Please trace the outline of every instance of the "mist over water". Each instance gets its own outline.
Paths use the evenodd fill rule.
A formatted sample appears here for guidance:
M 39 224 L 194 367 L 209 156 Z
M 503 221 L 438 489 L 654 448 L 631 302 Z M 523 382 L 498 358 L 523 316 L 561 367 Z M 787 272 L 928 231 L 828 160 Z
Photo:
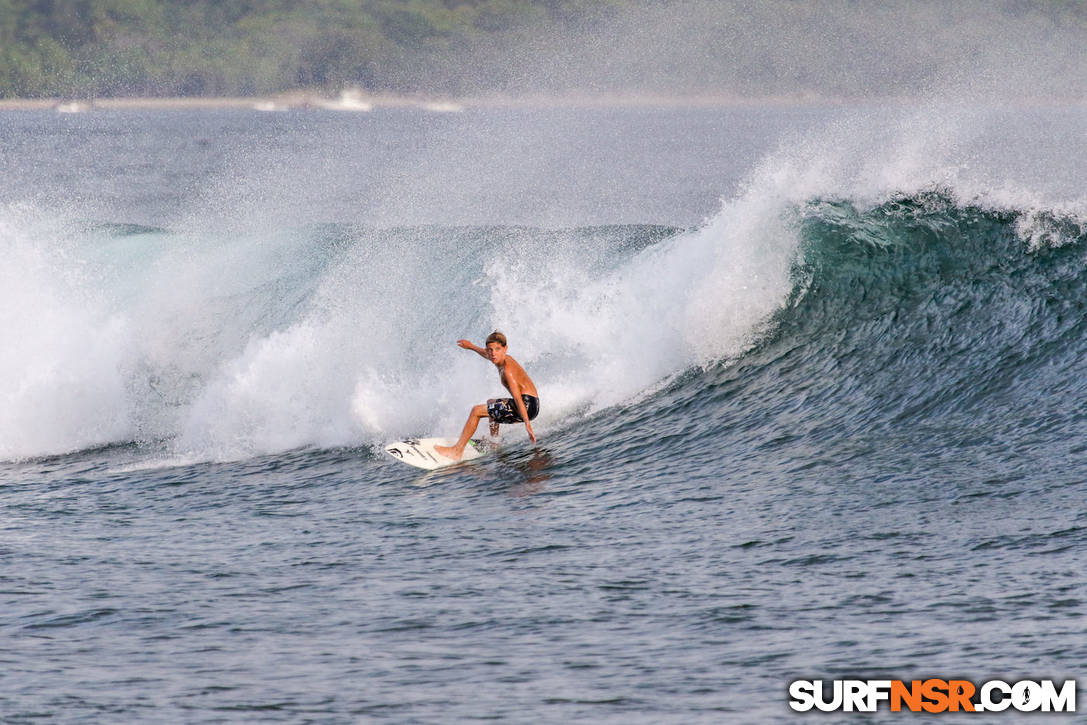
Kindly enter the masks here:
M 712 0 L 685 0 L 673 2 L 617 3 L 569 22 L 534 28 L 534 40 L 517 47 L 478 52 L 480 61 L 462 69 L 456 83 L 468 89 L 504 89 L 513 94 L 563 92 L 744 97 L 788 96 L 863 99 L 936 96 L 953 101 L 983 102 L 1040 99 L 1081 102 L 1084 97 L 1085 60 L 1079 50 L 1087 33 L 1087 17 L 1076 3 L 1023 2 L 1018 0 L 860 4 L 838 0 L 799 3 L 782 0 L 725 3 Z

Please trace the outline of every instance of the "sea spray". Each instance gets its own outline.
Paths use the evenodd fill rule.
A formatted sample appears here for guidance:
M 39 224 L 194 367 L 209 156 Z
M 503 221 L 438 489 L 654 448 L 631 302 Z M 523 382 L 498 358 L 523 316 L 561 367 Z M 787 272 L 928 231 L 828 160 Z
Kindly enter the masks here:
M 788 273 L 796 240 L 775 210 L 748 199 L 726 204 L 719 214 L 700 228 L 682 232 L 651 246 L 605 270 L 584 270 L 577 254 L 560 252 L 530 265 L 522 262 L 524 255 L 499 256 L 486 267 L 492 287 L 490 304 L 497 327 L 525 332 L 532 342 L 527 362 L 545 373 L 541 386 L 548 389 L 549 409 L 559 417 L 578 411 L 598 411 L 650 391 L 666 379 L 689 368 L 741 354 L 757 325 L 781 303 L 790 289 Z
M 0 296 L 0 333 L 5 341 L 0 351 L 0 458 L 13 459 L 49 453 L 61 453 L 132 439 L 132 406 L 126 379 L 132 364 L 127 343 L 132 331 L 125 316 L 112 310 L 96 285 L 96 270 L 79 256 L 72 237 L 74 230 L 25 206 L 0 207 Z
M 215 457 L 234 457 L 310 445 L 377 444 L 392 436 L 455 433 L 471 405 L 504 393 L 492 371 L 454 345 L 459 337 L 481 338 L 493 328 L 505 329 L 511 338 L 511 353 L 527 366 L 545 397 L 542 426 L 606 407 L 654 389 L 661 381 L 692 366 L 741 353 L 752 329 L 779 305 L 788 291 L 788 271 L 795 239 L 758 203 L 727 208 L 705 228 L 672 234 L 655 227 L 592 228 L 560 231 L 523 228 L 426 228 L 394 230 L 356 230 L 336 263 L 324 270 L 314 297 L 292 323 L 270 334 L 252 336 L 245 350 L 219 363 L 189 409 L 177 446 L 189 454 L 203 451 Z

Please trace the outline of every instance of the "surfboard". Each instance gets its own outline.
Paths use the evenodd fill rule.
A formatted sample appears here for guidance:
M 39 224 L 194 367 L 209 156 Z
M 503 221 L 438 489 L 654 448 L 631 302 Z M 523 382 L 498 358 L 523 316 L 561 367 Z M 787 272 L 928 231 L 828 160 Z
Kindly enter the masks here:
M 481 439 L 471 439 L 465 448 L 461 461 L 455 461 L 438 453 L 434 449 L 435 445 L 451 446 L 456 443 L 456 439 L 446 438 L 425 438 L 419 439 L 414 438 L 393 442 L 384 447 L 385 452 L 393 458 L 404 463 L 426 470 L 431 470 L 458 463 L 475 459 L 489 452 L 489 448 Z

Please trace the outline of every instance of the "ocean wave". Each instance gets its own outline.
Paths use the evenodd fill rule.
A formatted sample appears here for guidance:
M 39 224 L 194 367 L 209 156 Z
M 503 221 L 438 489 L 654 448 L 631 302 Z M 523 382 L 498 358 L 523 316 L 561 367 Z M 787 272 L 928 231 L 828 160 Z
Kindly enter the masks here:
M 751 193 L 724 203 L 720 213 L 695 229 L 634 225 L 552 230 L 527 227 L 430 227 L 379 229 L 329 224 L 247 236 L 183 233 L 124 225 L 67 223 L 26 209 L 5 211 L 4 336 L 23 343 L 6 349 L 2 362 L 0 456 L 8 459 L 61 453 L 119 442 L 150 442 L 188 458 L 240 458 L 298 448 L 374 444 L 395 436 L 455 431 L 469 405 L 502 392 L 491 373 L 455 347 L 454 340 L 504 329 L 511 338 L 511 350 L 546 392 L 542 428 L 558 429 L 604 410 L 646 402 L 678 380 L 697 391 L 715 387 L 713 369 L 735 364 L 773 372 L 779 388 L 811 389 L 810 376 L 822 380 L 821 404 L 857 403 L 850 425 L 960 408 L 1024 384 L 1027 371 L 1072 364 L 1087 348 L 1079 344 L 1085 275 L 1083 220 L 1061 209 L 1015 208 L 960 202 L 952 190 L 935 189 L 873 201 Z

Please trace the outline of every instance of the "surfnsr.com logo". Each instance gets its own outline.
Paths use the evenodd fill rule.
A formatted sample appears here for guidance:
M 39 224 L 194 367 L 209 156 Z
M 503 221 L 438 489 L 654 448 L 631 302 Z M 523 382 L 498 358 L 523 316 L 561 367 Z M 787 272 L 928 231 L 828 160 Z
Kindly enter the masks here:
M 794 711 L 807 712 L 814 708 L 821 711 L 874 712 L 885 702 L 892 712 L 906 711 L 935 713 L 954 712 L 1000 712 L 1010 710 L 1021 712 L 1076 712 L 1076 680 L 1066 680 L 1059 686 L 1052 680 L 1026 680 L 1010 683 L 1000 680 L 990 680 L 978 686 L 967 680 L 930 679 L 906 681 L 898 680 L 833 680 L 825 689 L 823 680 L 796 680 L 789 684 L 789 705 Z

